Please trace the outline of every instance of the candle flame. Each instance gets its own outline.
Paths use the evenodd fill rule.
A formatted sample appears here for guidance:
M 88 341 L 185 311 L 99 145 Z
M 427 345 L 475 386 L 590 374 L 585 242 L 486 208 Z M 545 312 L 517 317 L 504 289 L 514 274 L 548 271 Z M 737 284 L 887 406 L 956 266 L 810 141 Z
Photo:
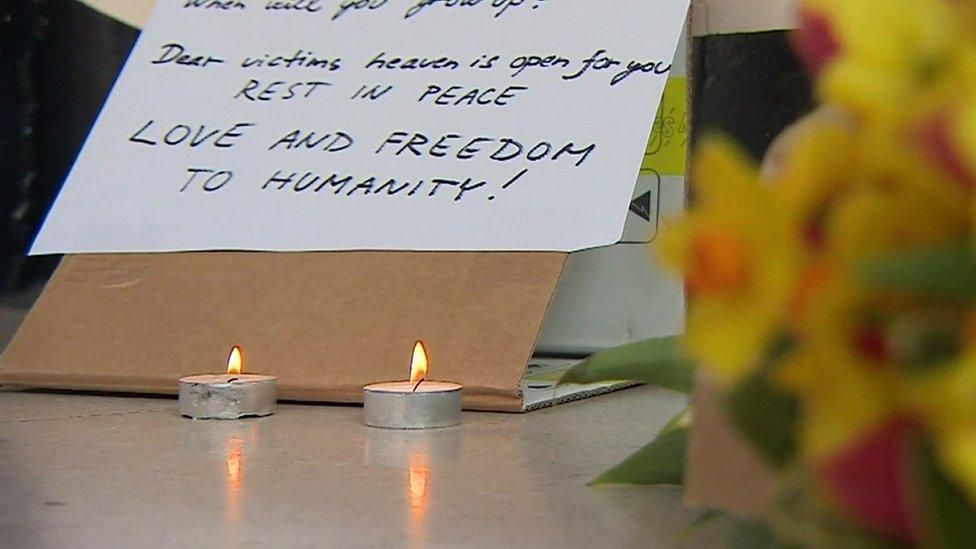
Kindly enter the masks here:
M 428 353 L 425 344 L 421 341 L 417 341 L 414 348 L 411 362 L 410 373 L 410 382 L 417 383 L 427 378 L 429 362 Z
M 227 374 L 232 375 L 240 375 L 243 371 L 243 357 L 241 348 L 238 346 L 234 346 L 228 359 L 227 368 Z

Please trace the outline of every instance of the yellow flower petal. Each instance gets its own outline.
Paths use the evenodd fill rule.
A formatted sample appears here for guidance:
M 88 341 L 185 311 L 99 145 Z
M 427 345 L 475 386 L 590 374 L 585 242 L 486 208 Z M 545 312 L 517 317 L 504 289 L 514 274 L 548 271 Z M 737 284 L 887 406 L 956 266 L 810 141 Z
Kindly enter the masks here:
M 966 428 L 956 429 L 938 436 L 936 440 L 936 449 L 941 465 L 968 495 L 971 500 L 976 502 L 976 423 Z
M 693 184 L 696 194 L 692 209 L 681 218 L 668 221 L 655 248 L 665 263 L 685 273 L 691 291 L 686 340 L 691 353 L 724 377 L 734 378 L 748 371 L 771 342 L 787 311 L 796 267 L 796 250 L 785 212 L 778 205 L 771 188 L 759 181 L 757 169 L 739 150 L 725 140 L 712 138 L 699 149 L 693 168 Z

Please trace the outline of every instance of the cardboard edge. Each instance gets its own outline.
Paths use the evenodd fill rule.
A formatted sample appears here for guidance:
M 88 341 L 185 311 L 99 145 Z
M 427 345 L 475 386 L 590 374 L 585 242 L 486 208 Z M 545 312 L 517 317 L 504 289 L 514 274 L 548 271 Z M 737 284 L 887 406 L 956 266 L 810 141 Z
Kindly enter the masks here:
M 635 382 L 623 382 L 614 384 L 603 386 L 588 390 L 573 393 L 529 406 L 523 406 L 523 412 L 531 412 L 589 399 L 595 397 L 624 390 L 642 385 L 641 383 Z
M 544 311 L 538 322 L 533 344 L 532 349 L 524 359 L 525 363 L 519 381 L 518 397 L 519 403 L 519 411 L 524 413 L 535 409 L 524 406 L 524 393 L 522 389 L 522 382 L 527 374 L 536 348 L 537 348 L 549 314 L 565 272 L 567 261 L 570 253 L 561 253 L 562 259 L 558 274 L 556 275 L 554 283 Z
M 178 393 L 178 386 L 175 381 L 164 377 L 152 378 L 134 378 L 129 376 L 60 374 L 42 374 L 27 372 L 2 372 L 0 376 L 0 384 L 9 387 L 27 389 L 82 391 L 111 394 L 116 393 L 174 396 Z M 319 387 L 309 386 L 294 386 L 282 384 L 278 386 L 279 400 L 303 403 L 362 404 L 362 386 Z M 521 394 L 516 391 L 505 391 L 483 387 L 465 387 L 462 403 L 465 410 L 516 413 L 523 413 Z

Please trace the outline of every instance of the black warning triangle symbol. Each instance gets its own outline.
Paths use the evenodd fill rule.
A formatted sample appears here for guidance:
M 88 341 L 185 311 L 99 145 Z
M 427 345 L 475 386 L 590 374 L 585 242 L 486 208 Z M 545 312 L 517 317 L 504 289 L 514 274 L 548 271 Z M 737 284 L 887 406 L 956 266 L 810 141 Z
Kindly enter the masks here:
M 629 208 L 631 212 L 637 215 L 646 221 L 651 222 L 651 204 L 652 192 L 648 191 L 631 202 Z

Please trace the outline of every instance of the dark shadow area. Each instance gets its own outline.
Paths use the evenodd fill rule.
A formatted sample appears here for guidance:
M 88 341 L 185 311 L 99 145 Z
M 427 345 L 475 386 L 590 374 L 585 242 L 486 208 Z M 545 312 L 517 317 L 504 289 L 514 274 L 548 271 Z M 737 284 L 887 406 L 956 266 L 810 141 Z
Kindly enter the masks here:
M 784 129 L 814 108 L 810 79 L 792 51 L 787 30 L 758 33 L 719 35 L 696 38 L 693 45 L 691 73 L 692 119 L 693 143 L 708 133 L 719 132 L 732 138 L 757 160 L 761 159 L 775 137 Z
M 137 31 L 91 9 L 76 0 L 2 0 L 0 4 L 0 101 L 0 222 L 0 293 L 5 294 L 43 283 L 57 265 L 58 257 L 26 258 L 25 254 L 84 141 L 137 36 Z

